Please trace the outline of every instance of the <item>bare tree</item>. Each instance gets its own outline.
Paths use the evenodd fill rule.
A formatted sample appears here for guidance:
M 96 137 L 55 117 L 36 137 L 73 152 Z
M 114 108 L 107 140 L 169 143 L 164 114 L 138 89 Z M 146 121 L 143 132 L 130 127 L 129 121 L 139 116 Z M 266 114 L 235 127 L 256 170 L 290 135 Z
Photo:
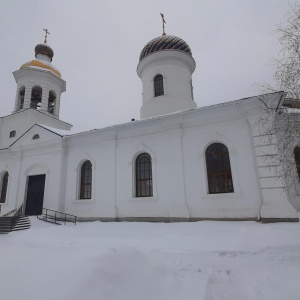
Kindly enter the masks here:
M 267 83 L 257 84 L 264 93 L 284 90 L 288 93 L 288 97 L 299 99 L 300 97 L 300 4 L 293 4 L 284 17 L 284 21 L 279 24 L 274 32 L 274 34 L 278 35 L 278 40 L 281 46 L 281 49 L 277 57 L 271 59 L 271 64 L 274 69 L 274 79 L 275 85 L 273 86 Z
M 300 100 L 286 98 L 286 93 L 282 92 L 272 94 L 262 95 L 257 98 L 264 104 L 261 109 L 261 114 L 255 125 L 259 134 L 259 143 L 262 150 L 260 154 L 264 159 L 263 164 L 268 175 L 264 175 L 278 181 L 282 184 L 283 191 L 284 189 L 290 202 L 298 210 L 300 210 L 300 123 Z M 270 106 L 266 99 L 273 94 L 274 101 L 274 105 Z
M 274 69 L 274 85 L 266 83 L 260 84 L 256 84 L 263 93 L 283 91 L 287 93 L 277 93 L 282 95 L 277 104 L 271 107 L 265 104 L 263 95 L 260 96 L 260 100 L 264 103 L 262 114 L 257 123 L 261 138 L 260 143 L 266 146 L 265 160 L 264 164 L 269 172 L 268 176 L 276 178 L 280 181 L 282 181 L 283 187 L 290 201 L 297 210 L 300 211 L 300 111 L 300 10 L 300 4 L 293 4 L 285 15 L 283 21 L 279 24 L 274 32 L 278 37 L 281 49 L 277 57 L 270 60 L 271 64 Z

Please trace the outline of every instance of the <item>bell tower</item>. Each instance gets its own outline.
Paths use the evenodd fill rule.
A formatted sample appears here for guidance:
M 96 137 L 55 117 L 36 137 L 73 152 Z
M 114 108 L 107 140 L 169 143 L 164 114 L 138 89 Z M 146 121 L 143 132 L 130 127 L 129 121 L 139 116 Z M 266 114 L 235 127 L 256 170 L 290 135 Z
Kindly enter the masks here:
M 38 44 L 35 48 L 35 59 L 28 62 L 22 65 L 19 70 L 13 72 L 17 84 L 17 88 L 14 108 L 14 112 L 29 109 L 36 109 L 55 118 L 59 119 L 60 103 L 61 94 L 66 91 L 66 82 L 61 78 L 61 74 L 57 68 L 52 63 L 54 53 L 51 47 L 47 43 L 47 35 L 50 34 L 48 30 L 44 29 L 46 33 L 44 43 L 42 44 Z

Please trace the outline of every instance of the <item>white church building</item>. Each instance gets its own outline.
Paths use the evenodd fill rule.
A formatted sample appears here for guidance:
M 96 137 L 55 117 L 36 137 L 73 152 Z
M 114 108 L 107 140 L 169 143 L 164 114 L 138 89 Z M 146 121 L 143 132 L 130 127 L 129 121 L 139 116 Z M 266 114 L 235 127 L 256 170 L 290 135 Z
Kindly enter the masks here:
M 38 215 L 45 208 L 78 216 L 79 220 L 86 221 L 90 220 L 115 221 L 129 220 L 136 221 L 192 221 L 208 219 L 229 220 L 298 221 L 299 200 L 290 194 L 284 179 L 277 171 L 281 166 L 273 160 L 279 155 L 276 134 L 272 138 L 272 144 L 264 135 L 260 125 L 262 119 L 270 120 L 266 107 L 279 112 L 285 100 L 285 92 L 274 93 L 198 108 L 193 98 L 192 75 L 196 66 L 190 47 L 182 38 L 164 34 L 147 43 L 140 54 L 137 73 L 142 82 L 142 104 L 140 112 L 140 120 L 76 134 L 71 133 L 71 125 L 59 119 L 62 93 L 66 91 L 66 84 L 57 68 L 52 65 L 53 51 L 45 42 L 35 47 L 35 59 L 24 64 L 13 74 L 16 81 L 16 97 L 12 114 L 0 118 L 0 194 L 1 215 L 22 206 L 24 215 Z M 297 175 L 297 156 L 293 171 Z

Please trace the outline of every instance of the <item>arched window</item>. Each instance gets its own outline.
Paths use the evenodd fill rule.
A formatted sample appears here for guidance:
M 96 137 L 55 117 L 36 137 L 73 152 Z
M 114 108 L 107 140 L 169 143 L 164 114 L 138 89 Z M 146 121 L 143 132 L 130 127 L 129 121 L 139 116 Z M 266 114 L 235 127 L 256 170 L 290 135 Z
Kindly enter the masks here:
M 300 182 L 300 147 L 295 147 L 294 152 L 294 154 L 296 166 L 297 171 L 299 180 Z
M 49 93 L 48 102 L 48 112 L 52 114 L 54 114 L 54 109 L 55 105 L 56 95 L 54 91 L 50 91 Z
M 9 137 L 12 138 L 16 136 L 16 132 L 14 129 L 12 132 L 11 130 Z
M 80 180 L 80 199 L 91 199 L 92 185 L 92 165 L 90 161 L 85 161 L 81 167 Z
M 39 139 L 40 138 L 39 134 L 35 134 L 34 136 L 33 134 L 32 140 Z
M 19 109 L 23 109 L 24 105 L 25 88 L 23 85 L 19 90 Z
M 153 196 L 152 175 L 152 163 L 151 156 L 147 153 L 141 153 L 136 159 L 135 163 L 136 189 L 136 197 L 149 197 Z
M 206 162 L 208 183 L 209 194 L 223 193 L 227 193 L 234 192 L 231 171 L 230 163 L 229 154 L 228 150 L 226 146 L 220 143 L 214 143 L 207 148 L 205 154 L 206 158 Z
M 30 108 L 39 109 L 37 110 L 41 109 L 42 93 L 42 88 L 38 86 L 36 86 L 32 88 L 31 99 Z
M 163 80 L 163 76 L 161 75 L 157 75 L 156 77 L 155 75 L 154 82 L 154 91 L 155 97 L 162 95 L 164 95 L 164 89 Z
M 0 203 L 4 203 L 6 202 L 6 198 L 8 183 L 8 176 L 9 178 L 8 172 L 4 172 L 1 178 L 1 188 Z

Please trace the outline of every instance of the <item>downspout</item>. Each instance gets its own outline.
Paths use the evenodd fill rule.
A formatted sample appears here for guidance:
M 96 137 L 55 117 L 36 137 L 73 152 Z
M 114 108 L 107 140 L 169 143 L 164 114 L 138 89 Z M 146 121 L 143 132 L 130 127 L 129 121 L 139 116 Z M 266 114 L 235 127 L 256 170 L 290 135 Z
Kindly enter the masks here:
M 20 149 L 20 153 L 19 158 L 20 159 L 19 166 L 18 179 L 17 183 L 17 187 L 20 187 L 20 178 L 22 175 L 21 173 L 23 161 L 23 150 L 21 145 Z M 26 199 L 27 189 L 27 178 L 25 178 L 25 182 L 24 195 L 23 203 L 25 203 Z M 18 202 L 20 192 L 20 188 L 17 188 L 16 203 L 16 209 L 19 205 L 18 204 Z M 25 210 L 25 208 L 26 204 L 24 205 L 23 206 L 23 210 L 22 214 L 24 214 Z M 12 157 L 11 151 L 11 148 L 9 148 L 9 152 Z
M 249 136 L 251 136 L 252 137 L 250 141 L 251 145 L 251 149 L 253 160 L 255 163 L 255 171 L 257 180 L 258 188 L 259 186 L 260 203 L 258 207 L 257 216 L 257 221 L 260 221 L 261 219 L 261 210 L 263 203 L 263 198 L 261 184 L 260 184 L 258 168 L 256 155 L 255 152 L 255 148 L 253 134 L 252 127 L 248 119 L 238 108 L 236 104 L 236 101 L 234 101 L 234 106 L 242 118 L 246 120 L 247 125 L 249 132 Z
M 190 215 L 190 210 L 187 201 L 186 183 L 185 165 L 184 163 L 183 146 L 182 140 L 183 134 L 182 122 L 182 118 L 181 117 L 180 124 L 180 146 L 181 158 L 183 174 L 183 180 L 184 198 L 185 204 L 188 211 L 189 219 L 191 218 Z
M 114 138 L 114 188 L 114 202 L 115 218 L 114 218 L 116 222 L 118 219 L 117 201 L 117 129 L 115 129 Z
M 65 201 L 66 189 L 66 185 L 67 163 L 67 151 L 66 138 L 64 135 L 62 138 L 62 150 L 61 167 L 60 174 L 61 172 L 60 181 L 60 192 L 59 194 L 60 196 L 59 211 L 64 212 L 65 212 Z

